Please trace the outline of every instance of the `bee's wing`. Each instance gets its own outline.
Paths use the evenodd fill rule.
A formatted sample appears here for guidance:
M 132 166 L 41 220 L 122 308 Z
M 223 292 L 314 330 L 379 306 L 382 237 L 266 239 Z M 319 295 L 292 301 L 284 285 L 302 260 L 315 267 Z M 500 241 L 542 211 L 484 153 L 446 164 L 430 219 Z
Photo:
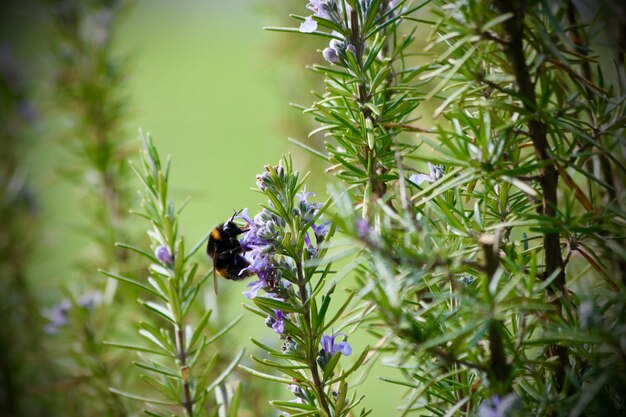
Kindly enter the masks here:
M 218 293 L 218 280 L 216 274 L 215 268 L 213 268 L 213 272 L 214 286 L 214 291 L 217 296 Z
M 215 265 L 216 261 L 216 252 L 214 251 L 213 255 L 212 253 L 213 269 L 213 273 L 214 287 L 214 291 L 217 296 L 218 293 L 218 281 L 216 273 L 216 269 Z

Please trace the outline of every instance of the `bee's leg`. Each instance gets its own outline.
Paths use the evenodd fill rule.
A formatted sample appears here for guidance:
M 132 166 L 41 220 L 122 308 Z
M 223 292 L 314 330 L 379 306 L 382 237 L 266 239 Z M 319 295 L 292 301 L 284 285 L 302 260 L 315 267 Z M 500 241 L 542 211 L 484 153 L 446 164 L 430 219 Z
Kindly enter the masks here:
M 224 260 L 225 259 L 229 259 L 238 254 L 242 252 L 242 250 L 240 246 L 239 248 L 235 248 L 225 251 L 221 252 L 216 255 L 218 259 Z

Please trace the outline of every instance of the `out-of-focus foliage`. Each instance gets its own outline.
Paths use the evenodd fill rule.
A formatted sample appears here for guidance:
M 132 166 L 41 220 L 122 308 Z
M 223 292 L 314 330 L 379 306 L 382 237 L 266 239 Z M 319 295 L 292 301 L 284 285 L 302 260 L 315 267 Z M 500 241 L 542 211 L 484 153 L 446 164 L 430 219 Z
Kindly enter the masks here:
M 624 371 L 623 320 L 625 251 L 624 246 L 624 73 L 623 50 L 613 43 L 616 55 L 599 50 L 601 27 L 585 23 L 601 15 L 586 16 L 571 2 L 461 2 L 365 1 L 310 1 L 311 16 L 303 18 L 300 28 L 277 30 L 305 32 L 331 39 L 322 56 L 331 65 L 314 65 L 314 70 L 324 75 L 327 89 L 305 112 L 313 114 L 328 139 L 323 157 L 346 186 L 336 188 L 337 226 L 361 245 L 349 267 L 358 271 L 357 288 L 361 299 L 372 312 L 359 318 L 380 339 L 406 377 L 392 382 L 408 387 L 403 413 L 504 415 L 519 410 L 532 415 L 608 415 L 624 409 Z M 411 45 L 417 26 L 431 27 L 426 63 L 416 61 Z M 437 101 L 434 126 L 419 125 L 417 113 L 423 104 Z
M 37 116 L 31 94 L 32 86 L 23 67 L 18 61 L 13 47 L 7 43 L 0 43 L 0 257 L 0 313 L 4 319 L 0 329 L 0 410 L 12 415 L 34 415 L 47 409 L 52 410 L 48 396 L 42 393 L 40 402 L 30 403 L 28 398 L 33 387 L 29 381 L 40 380 L 39 388 L 52 380 L 49 367 L 46 363 L 47 353 L 42 351 L 37 302 L 27 278 L 26 267 L 38 237 L 37 231 L 39 208 L 25 164 L 27 150 L 32 141 L 29 137 L 28 124 L 34 122 Z M 29 361 L 38 363 L 38 368 L 28 366 Z

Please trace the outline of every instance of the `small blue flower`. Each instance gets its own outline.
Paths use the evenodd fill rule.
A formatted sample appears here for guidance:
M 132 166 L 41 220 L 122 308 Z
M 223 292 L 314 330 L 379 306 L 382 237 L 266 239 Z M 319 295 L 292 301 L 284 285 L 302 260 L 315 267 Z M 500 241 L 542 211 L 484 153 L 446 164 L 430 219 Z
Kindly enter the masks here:
M 307 192 L 306 190 L 306 186 L 302 188 L 304 189 L 295 195 L 300 201 L 306 203 L 309 196 L 315 196 L 317 195 L 313 192 Z
M 325 238 L 329 231 L 331 222 L 327 221 L 318 226 L 314 223 L 311 226 L 315 234 L 316 239 L 318 244 L 320 244 Z
M 314 32 L 317 28 L 317 22 L 313 20 L 313 16 L 325 19 L 330 19 L 330 16 L 328 12 L 330 5 L 328 0 L 310 0 L 306 7 L 313 12 L 313 15 L 306 18 L 304 22 L 300 25 L 299 31 L 305 33 L 310 33 Z
M 46 333 L 51 334 L 56 334 L 60 328 L 66 325 L 69 321 L 69 312 L 72 306 L 70 299 L 65 298 L 58 303 L 54 306 L 48 309 L 42 311 L 42 315 L 49 320 L 49 322 L 44 329 Z
M 337 50 L 330 47 L 326 47 L 322 52 L 324 59 L 328 62 L 332 64 L 337 64 L 340 62 L 340 58 L 338 53 Z
M 302 390 L 298 385 L 294 384 L 289 384 L 288 387 L 291 392 L 296 396 L 300 398 L 304 397 L 304 394 Z
M 267 277 L 273 270 L 273 266 L 269 262 L 269 255 L 262 253 L 262 249 L 256 248 L 251 250 L 245 254 L 246 259 L 249 263 L 249 266 L 242 270 L 240 275 L 246 276 L 245 272 L 247 273 L 259 276 L 263 276 Z
M 365 239 L 369 237 L 370 233 L 370 226 L 368 221 L 364 219 L 357 219 L 356 222 L 356 230 L 357 236 L 361 239 Z
M 273 324 L 272 325 L 273 330 L 277 333 L 279 334 L 283 334 L 285 329 L 284 317 L 284 313 L 280 310 L 274 310 L 275 315 L 275 319 Z
M 409 177 L 409 180 L 419 186 L 424 182 L 433 182 L 442 177 L 443 175 L 443 166 L 434 165 L 428 162 L 429 171 L 429 175 L 423 174 L 414 174 Z
M 62 326 L 63 327 L 69 323 L 69 313 L 73 306 L 71 300 L 67 298 L 64 298 L 56 305 L 48 309 L 42 311 L 42 315 L 50 322 L 45 326 L 44 331 L 49 334 L 56 334 Z M 102 302 L 102 292 L 94 291 L 85 294 L 76 301 L 76 306 L 91 311 Z
M 317 21 L 313 20 L 312 16 L 308 16 L 303 23 L 299 26 L 299 31 L 303 33 L 311 33 L 316 31 L 317 27 Z
M 235 215 L 235 218 L 241 219 L 247 222 L 249 226 L 253 226 L 254 224 L 253 220 L 252 220 L 248 214 L 248 208 L 244 208 L 236 217 Z
M 155 255 L 160 262 L 166 265 L 167 265 L 171 266 L 174 262 L 173 256 L 172 255 L 169 250 L 166 246 L 160 246 L 155 249 Z
M 309 0 L 309 4 L 305 7 L 314 13 L 312 16 L 308 16 L 300 26 L 299 31 L 305 33 L 311 33 L 317 30 L 317 23 L 312 17 L 316 17 L 332 21 L 338 24 L 342 23 L 343 5 L 342 1 L 337 2 L 334 0 Z M 350 13 L 350 9 L 348 5 L 347 13 Z
M 267 292 L 266 296 L 273 297 L 275 292 L 288 287 L 289 283 L 280 278 L 279 274 L 273 264 L 269 262 L 269 257 L 262 257 L 258 256 L 253 258 L 253 260 L 250 266 L 244 270 L 256 275 L 259 279 L 248 284 L 247 287 L 250 289 L 243 292 L 243 293 L 249 300 L 257 296 L 259 290 L 263 290 Z
M 250 289 L 242 292 L 246 298 L 251 299 L 257 296 L 259 290 L 263 289 L 266 285 L 261 280 L 257 280 L 250 283 L 246 286 Z
M 259 275 L 259 280 L 251 282 L 246 286 L 250 289 L 242 292 L 248 299 L 252 299 L 258 295 L 258 291 L 262 289 L 267 291 L 274 287 L 273 283 L 269 280 L 267 276 L 263 274 Z
M 338 336 L 342 336 L 347 337 L 344 333 L 339 333 L 335 334 L 334 332 L 330 335 L 323 335 L 320 342 L 325 355 L 331 357 L 338 353 L 348 356 L 352 353 L 352 347 L 345 340 L 336 344 L 335 340 Z
M 314 250 L 310 237 L 308 232 L 306 232 L 304 237 L 304 241 L 307 248 L 310 249 Z
M 345 60 L 347 50 L 351 53 L 356 56 L 356 50 L 354 45 L 348 43 L 335 38 L 330 41 L 328 47 L 324 49 L 322 53 L 324 58 L 331 64 L 339 64 L 343 58 Z M 339 33 L 333 30 L 333 34 L 337 36 L 343 36 Z
M 267 326 L 272 328 L 277 334 L 281 335 L 285 332 L 284 312 L 280 310 L 273 309 L 274 313 L 274 317 L 270 316 L 267 317 L 265 323 Z M 273 294 L 266 294 L 266 297 L 281 301 L 285 301 L 281 298 L 277 297 Z
M 485 402 L 481 403 L 478 409 L 478 417 L 509 417 L 513 416 L 518 407 L 519 398 L 516 393 L 510 393 L 502 398 L 498 395 L 494 395 L 489 399 L 493 406 L 486 404 Z

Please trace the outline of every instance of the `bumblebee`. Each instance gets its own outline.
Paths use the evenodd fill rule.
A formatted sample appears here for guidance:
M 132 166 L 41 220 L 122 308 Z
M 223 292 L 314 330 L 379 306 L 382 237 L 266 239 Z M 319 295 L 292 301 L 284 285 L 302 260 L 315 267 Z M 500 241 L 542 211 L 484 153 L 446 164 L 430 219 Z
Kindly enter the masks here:
M 250 265 L 248 261 L 242 255 L 244 251 L 237 237 L 247 230 L 238 226 L 233 220 L 237 213 L 235 213 L 228 221 L 215 227 L 210 233 L 207 245 L 207 255 L 212 258 L 214 269 L 214 278 L 216 272 L 224 278 L 237 281 L 245 278 L 251 274 L 242 271 Z M 217 280 L 214 280 L 215 289 L 217 293 Z

